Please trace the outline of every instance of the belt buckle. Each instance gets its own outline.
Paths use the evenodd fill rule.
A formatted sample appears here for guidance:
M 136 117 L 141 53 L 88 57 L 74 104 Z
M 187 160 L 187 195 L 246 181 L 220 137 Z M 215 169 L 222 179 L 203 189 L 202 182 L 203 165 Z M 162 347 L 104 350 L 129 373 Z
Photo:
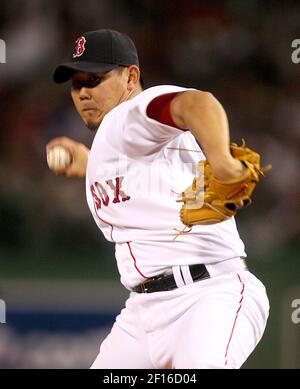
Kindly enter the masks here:
M 148 288 L 146 284 L 148 284 L 146 283 L 150 281 L 146 281 L 145 283 L 140 284 L 140 286 L 143 294 L 144 293 L 149 293 L 149 292 Z
M 142 293 L 150 293 L 148 288 L 147 285 L 148 284 L 152 282 L 152 281 L 156 281 L 161 279 L 163 277 L 154 277 L 147 279 L 144 283 L 140 284 L 141 290 L 142 288 Z
M 140 285 L 142 290 L 142 293 L 148 293 L 148 289 L 145 285 L 145 283 L 144 283 Z
M 160 275 L 162 276 L 153 277 L 148 279 L 143 283 L 138 286 L 141 288 L 141 292 L 144 293 L 151 293 L 151 291 L 149 291 L 149 286 L 148 288 L 147 284 L 151 284 L 151 282 L 155 281 L 159 281 L 165 278 L 165 275 Z

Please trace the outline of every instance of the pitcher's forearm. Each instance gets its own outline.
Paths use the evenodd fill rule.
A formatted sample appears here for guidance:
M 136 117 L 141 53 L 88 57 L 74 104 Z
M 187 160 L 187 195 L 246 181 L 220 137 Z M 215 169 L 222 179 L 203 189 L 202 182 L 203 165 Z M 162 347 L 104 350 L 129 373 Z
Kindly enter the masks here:
M 212 168 L 214 176 L 220 179 L 230 179 L 242 174 L 243 168 L 242 164 L 231 156 L 230 149 L 230 140 L 227 116 L 222 106 L 214 96 L 210 92 L 192 91 L 188 91 L 177 95 L 171 103 L 171 114 L 174 121 L 179 127 L 190 130 L 198 141 L 206 157 Z

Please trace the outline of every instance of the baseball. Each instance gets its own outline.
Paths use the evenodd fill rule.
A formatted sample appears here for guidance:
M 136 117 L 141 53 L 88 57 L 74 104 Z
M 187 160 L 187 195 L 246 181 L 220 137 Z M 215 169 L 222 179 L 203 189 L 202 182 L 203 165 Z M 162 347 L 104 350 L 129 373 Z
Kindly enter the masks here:
M 66 168 L 72 161 L 72 157 L 69 151 L 65 148 L 61 146 L 54 146 L 47 154 L 47 162 L 50 169 L 55 170 L 61 170 Z

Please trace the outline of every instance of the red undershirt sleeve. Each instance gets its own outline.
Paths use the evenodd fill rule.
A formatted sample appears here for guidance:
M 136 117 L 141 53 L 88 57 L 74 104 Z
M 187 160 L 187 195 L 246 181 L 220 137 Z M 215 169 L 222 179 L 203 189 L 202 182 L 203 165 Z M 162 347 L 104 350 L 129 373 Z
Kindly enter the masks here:
M 161 123 L 172 127 L 177 128 L 183 131 L 187 131 L 186 130 L 179 127 L 175 124 L 171 116 L 170 108 L 170 104 L 172 100 L 178 93 L 179 92 L 173 92 L 175 93 L 170 93 L 161 95 L 155 98 L 148 104 L 147 111 L 146 110 L 147 114 L 148 117 L 157 121 Z

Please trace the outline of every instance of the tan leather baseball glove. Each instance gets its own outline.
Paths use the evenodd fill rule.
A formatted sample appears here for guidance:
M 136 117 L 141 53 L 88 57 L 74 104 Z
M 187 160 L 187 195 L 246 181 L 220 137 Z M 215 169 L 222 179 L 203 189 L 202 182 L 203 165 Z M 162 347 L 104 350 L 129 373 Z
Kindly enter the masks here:
M 202 170 L 202 178 L 196 177 L 193 181 L 192 185 L 185 190 L 182 194 L 182 199 L 177 201 L 184 203 L 180 212 L 180 216 L 182 223 L 189 227 L 193 225 L 218 223 L 236 215 L 237 211 L 251 204 L 251 196 L 257 184 L 266 171 L 271 170 L 271 164 L 261 169 L 260 164 L 260 155 L 254 151 L 246 147 L 244 140 L 241 147 L 234 143 L 230 144 L 231 153 L 233 157 L 241 161 L 247 168 L 245 175 L 236 180 L 230 181 L 220 181 L 213 176 L 210 164 L 206 161 L 199 161 L 197 168 L 198 172 Z

